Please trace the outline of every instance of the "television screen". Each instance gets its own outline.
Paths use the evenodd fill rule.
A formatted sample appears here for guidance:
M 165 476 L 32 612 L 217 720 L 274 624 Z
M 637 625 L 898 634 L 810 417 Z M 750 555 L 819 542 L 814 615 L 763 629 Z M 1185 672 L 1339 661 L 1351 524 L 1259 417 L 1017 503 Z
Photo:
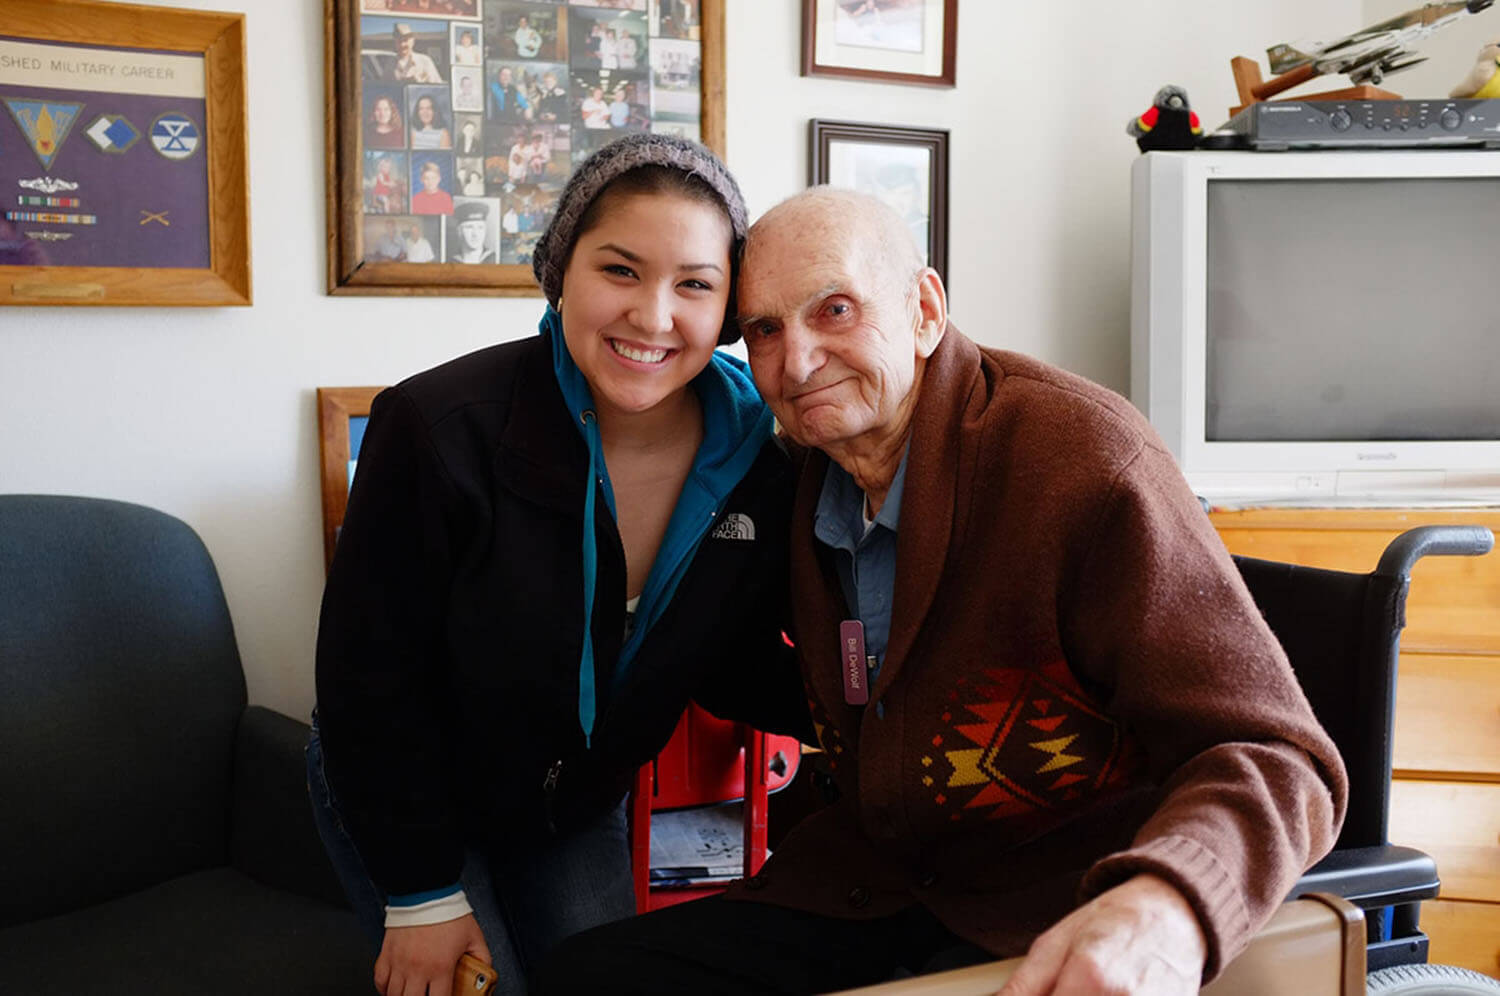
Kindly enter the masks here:
M 1445 178 L 1209 179 L 1207 199 L 1205 439 L 1218 442 L 1421 440 L 1500 440 L 1500 177 Z

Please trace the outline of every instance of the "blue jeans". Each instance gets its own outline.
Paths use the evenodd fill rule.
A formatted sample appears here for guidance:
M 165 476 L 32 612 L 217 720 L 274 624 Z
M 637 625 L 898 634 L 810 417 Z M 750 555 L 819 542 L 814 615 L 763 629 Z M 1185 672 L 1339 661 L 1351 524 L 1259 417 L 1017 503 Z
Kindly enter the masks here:
M 583 930 L 632 915 L 635 910 L 626 822 L 626 803 L 592 825 L 570 835 L 544 842 L 539 848 L 495 855 L 476 847 L 467 847 L 461 881 L 489 948 L 499 982 L 498 994 L 525 993 L 525 977 L 560 941 Z M 328 783 L 316 720 L 306 751 L 309 789 L 317 828 L 337 874 L 364 931 L 378 952 L 383 942 L 385 894 L 372 881 L 340 815 L 336 798 Z

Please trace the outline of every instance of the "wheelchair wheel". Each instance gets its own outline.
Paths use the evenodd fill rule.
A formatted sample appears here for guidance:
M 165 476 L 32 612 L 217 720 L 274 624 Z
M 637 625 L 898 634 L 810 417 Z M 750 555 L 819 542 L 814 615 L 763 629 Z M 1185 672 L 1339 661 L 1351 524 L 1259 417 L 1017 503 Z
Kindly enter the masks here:
M 1414 964 L 1383 969 L 1367 975 L 1367 996 L 1493 996 L 1500 993 L 1500 980 L 1466 969 L 1450 965 Z

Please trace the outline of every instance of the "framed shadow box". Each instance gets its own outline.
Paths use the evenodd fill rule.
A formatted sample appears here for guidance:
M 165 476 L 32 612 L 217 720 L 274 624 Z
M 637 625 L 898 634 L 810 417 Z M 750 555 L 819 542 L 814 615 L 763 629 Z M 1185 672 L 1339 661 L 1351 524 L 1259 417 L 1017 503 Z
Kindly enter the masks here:
M 4 0 L 0 13 L 0 305 L 247 305 L 251 303 L 244 15 L 80 0 Z

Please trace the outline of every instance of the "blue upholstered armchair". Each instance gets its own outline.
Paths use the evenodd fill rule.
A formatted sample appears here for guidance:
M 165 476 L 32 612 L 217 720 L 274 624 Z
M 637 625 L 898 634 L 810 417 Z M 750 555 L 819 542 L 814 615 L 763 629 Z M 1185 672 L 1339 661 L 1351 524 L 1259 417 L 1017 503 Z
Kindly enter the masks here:
M 213 562 L 198 536 L 183 522 L 150 508 L 101 499 L 0 494 L 0 988 L 11 993 L 369 993 L 372 958 L 318 844 L 306 798 L 302 751 L 308 727 L 268 709 L 250 707 L 229 613 Z

